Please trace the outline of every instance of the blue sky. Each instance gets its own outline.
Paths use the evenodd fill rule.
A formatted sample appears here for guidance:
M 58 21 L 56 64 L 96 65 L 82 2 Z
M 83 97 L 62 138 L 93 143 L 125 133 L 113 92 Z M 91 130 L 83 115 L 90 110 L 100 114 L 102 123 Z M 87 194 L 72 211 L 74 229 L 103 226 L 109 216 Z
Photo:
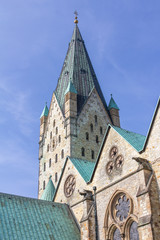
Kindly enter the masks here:
M 39 117 L 46 101 L 50 103 L 51 97 L 56 85 L 72 34 L 74 26 L 74 13 L 75 8 L 79 13 L 79 27 L 87 48 L 90 57 L 107 102 L 108 104 L 111 92 L 120 109 L 121 126 L 126 129 L 146 135 L 159 96 L 160 76 L 160 1 L 138 0 L 83 0 L 79 1 L 75 0 L 61 0 L 57 1 L 53 0 L 1 0 L 0 7 L 0 112 L 1 112 L 0 123 L 0 191 L 24 196 L 37 197 L 38 185 L 38 151 L 39 129 Z

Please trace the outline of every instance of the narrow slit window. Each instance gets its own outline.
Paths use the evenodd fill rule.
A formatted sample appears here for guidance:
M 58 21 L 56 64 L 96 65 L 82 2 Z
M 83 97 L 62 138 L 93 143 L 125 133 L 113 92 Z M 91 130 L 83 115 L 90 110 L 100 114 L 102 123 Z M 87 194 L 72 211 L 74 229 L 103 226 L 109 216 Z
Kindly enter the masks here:
M 55 127 L 55 119 L 53 122 L 53 127 Z
M 85 156 L 85 150 L 82 146 L 81 151 L 81 155 L 84 156 Z
M 50 139 L 52 139 L 52 132 L 50 132 Z
M 51 167 L 51 157 L 49 160 L 49 167 Z
M 93 132 L 93 124 L 90 124 L 90 131 Z
M 103 129 L 104 128 L 100 127 L 100 134 L 103 134 Z
M 56 136 L 58 133 L 58 127 L 56 127 Z
M 44 163 L 44 169 L 42 170 L 46 171 L 46 163 Z
M 96 136 L 96 141 L 97 145 L 99 143 L 99 139 L 97 134 Z
M 59 181 L 58 180 L 58 175 L 56 171 L 55 176 L 55 182 Z
M 90 133 L 86 132 L 86 140 L 89 140 L 89 134 Z
M 61 136 L 59 134 L 59 143 L 61 143 Z
M 49 152 L 49 143 L 47 146 L 47 152 Z
M 58 154 L 56 154 L 55 157 L 55 163 L 57 163 L 58 159 Z
M 43 181 L 43 191 L 45 188 L 45 181 Z
M 61 155 L 62 160 L 64 157 L 64 150 L 62 148 Z
M 95 158 L 94 154 L 94 151 L 92 149 L 91 154 L 91 158 L 94 159 Z
M 97 115 L 95 115 L 94 119 L 95 117 L 95 124 L 97 124 L 98 120 L 97 119 Z

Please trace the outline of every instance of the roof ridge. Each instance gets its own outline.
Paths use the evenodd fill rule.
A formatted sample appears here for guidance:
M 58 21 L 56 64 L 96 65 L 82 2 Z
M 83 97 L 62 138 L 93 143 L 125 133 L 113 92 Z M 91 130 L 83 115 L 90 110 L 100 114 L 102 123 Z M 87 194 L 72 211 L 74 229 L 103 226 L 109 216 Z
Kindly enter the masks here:
M 140 135 L 145 137 L 147 136 L 136 132 L 131 131 L 120 127 L 115 126 L 111 126 L 114 128 L 118 128 L 126 131 L 132 133 Z

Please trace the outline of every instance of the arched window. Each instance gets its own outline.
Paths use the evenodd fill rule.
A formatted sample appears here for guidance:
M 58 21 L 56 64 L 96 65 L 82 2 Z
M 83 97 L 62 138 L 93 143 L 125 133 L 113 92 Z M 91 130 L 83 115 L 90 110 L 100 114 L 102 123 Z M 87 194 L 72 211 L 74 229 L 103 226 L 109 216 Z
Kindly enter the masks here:
M 103 129 L 104 128 L 100 127 L 100 134 L 103 134 Z
M 58 175 L 56 171 L 55 176 L 55 182 L 59 181 L 58 180 Z
M 85 150 L 82 146 L 81 151 L 81 155 L 84 156 L 85 156 Z
M 51 167 L 51 157 L 49 160 L 49 167 Z
M 52 139 L 52 132 L 50 132 L 50 139 Z
M 97 124 L 97 115 L 94 116 L 95 120 L 95 124 Z
M 89 134 L 90 133 L 86 132 L 86 140 L 89 140 Z
M 61 136 L 59 134 L 59 144 L 61 141 Z
M 93 124 L 90 124 L 90 131 L 93 132 Z
M 96 143 L 99 143 L 98 135 L 96 135 Z
M 56 153 L 55 158 L 55 164 L 58 160 L 58 155 Z
M 91 150 L 91 158 L 94 159 L 94 152 L 95 151 Z
M 64 150 L 62 148 L 61 153 L 61 157 L 63 160 L 64 156 Z
M 55 119 L 53 122 L 53 127 L 55 127 Z
M 44 171 L 46 171 L 46 163 L 44 163 Z
M 47 152 L 49 152 L 49 143 L 47 146 Z
M 130 238 L 130 240 L 139 240 L 138 225 L 135 221 L 133 222 L 132 223 L 130 226 L 129 234 Z
M 56 127 L 56 136 L 58 133 L 58 127 Z
M 120 232 L 118 228 L 116 228 L 113 234 L 113 240 L 121 240 L 121 236 Z
M 45 181 L 43 181 L 43 191 L 45 188 Z

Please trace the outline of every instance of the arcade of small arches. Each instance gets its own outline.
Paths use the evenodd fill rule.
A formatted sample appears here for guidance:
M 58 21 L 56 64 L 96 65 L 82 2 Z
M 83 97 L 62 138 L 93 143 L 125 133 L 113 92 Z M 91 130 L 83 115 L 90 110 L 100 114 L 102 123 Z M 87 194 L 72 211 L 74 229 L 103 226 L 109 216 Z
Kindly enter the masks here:
M 105 234 L 105 240 L 139 240 L 138 226 L 137 221 L 137 217 L 133 214 L 133 210 L 134 206 L 133 201 L 129 195 L 126 192 L 122 191 L 117 191 L 112 197 L 107 208 L 104 224 Z

